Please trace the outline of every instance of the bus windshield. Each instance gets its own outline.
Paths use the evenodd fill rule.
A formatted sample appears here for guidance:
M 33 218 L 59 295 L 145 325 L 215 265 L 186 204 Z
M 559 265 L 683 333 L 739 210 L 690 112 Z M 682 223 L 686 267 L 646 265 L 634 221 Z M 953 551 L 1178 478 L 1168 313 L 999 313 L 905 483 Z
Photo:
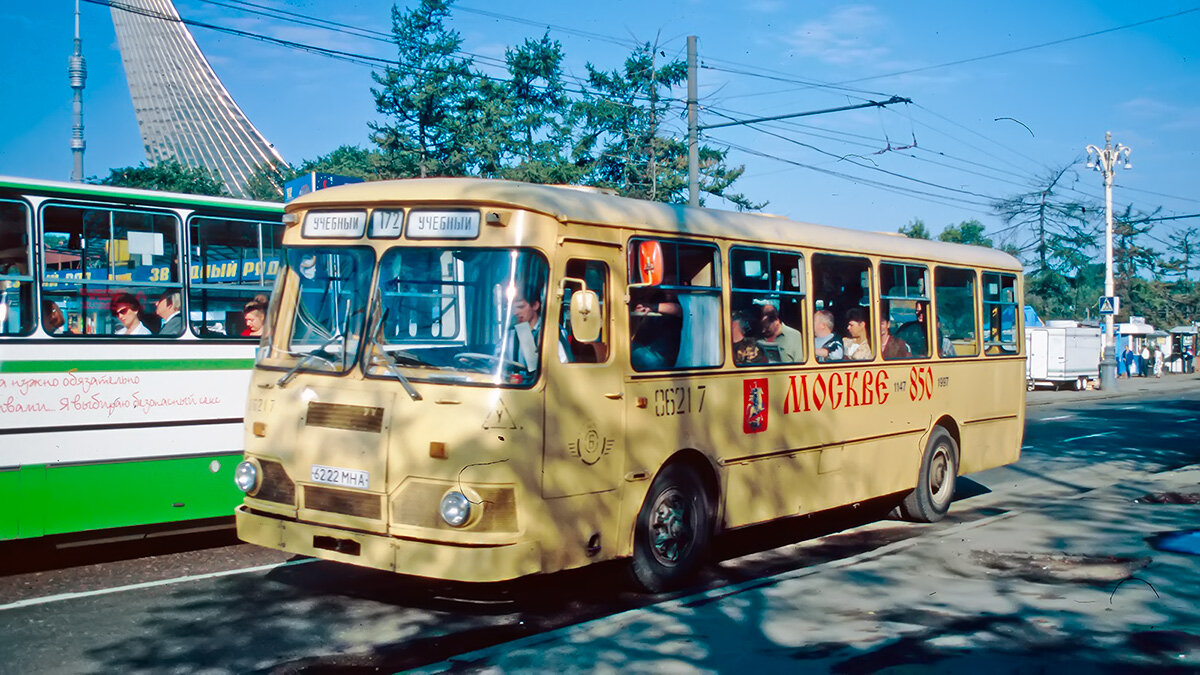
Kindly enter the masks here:
M 290 249 L 285 253 L 290 276 L 295 281 L 287 285 L 287 293 L 298 294 L 285 354 L 274 354 L 293 368 L 284 379 L 301 369 L 328 372 L 345 372 L 353 366 L 366 320 L 370 281 L 374 260 L 373 251 L 368 248 L 332 248 L 307 247 Z
M 529 250 L 510 249 L 408 247 L 389 249 L 381 258 L 370 347 L 366 357 L 368 375 L 388 377 L 392 368 L 404 368 L 412 380 L 468 382 L 522 386 L 531 385 L 537 378 L 545 309 L 547 264 L 543 257 Z

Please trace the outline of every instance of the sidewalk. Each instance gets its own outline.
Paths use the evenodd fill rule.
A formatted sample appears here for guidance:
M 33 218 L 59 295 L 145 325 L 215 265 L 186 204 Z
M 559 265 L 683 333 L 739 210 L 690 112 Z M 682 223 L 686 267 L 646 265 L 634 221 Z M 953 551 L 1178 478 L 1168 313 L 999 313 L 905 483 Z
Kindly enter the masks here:
M 1067 672 L 1200 671 L 1200 557 L 1157 550 L 1151 546 L 1159 534 L 1192 530 L 1200 524 L 1200 505 L 1143 504 L 1134 500 L 1151 493 L 1200 493 L 1200 466 L 1149 475 L 1113 476 L 1113 484 L 1073 495 L 1024 501 L 1009 495 L 1003 509 L 985 498 L 962 504 L 977 515 L 973 521 L 933 525 L 928 532 L 853 557 L 680 598 L 463 655 L 429 667 L 422 672 L 712 672 L 895 672 Z M 1148 391 L 1164 392 L 1156 381 Z
M 1139 377 L 1118 379 L 1114 390 L 1087 389 L 1083 391 L 1039 389 L 1026 394 L 1027 406 L 1033 406 L 1075 401 L 1133 396 L 1143 397 L 1167 395 L 1174 392 L 1190 391 L 1200 391 L 1200 373 L 1182 374 L 1165 373 L 1161 378 L 1149 377 L 1143 378 Z

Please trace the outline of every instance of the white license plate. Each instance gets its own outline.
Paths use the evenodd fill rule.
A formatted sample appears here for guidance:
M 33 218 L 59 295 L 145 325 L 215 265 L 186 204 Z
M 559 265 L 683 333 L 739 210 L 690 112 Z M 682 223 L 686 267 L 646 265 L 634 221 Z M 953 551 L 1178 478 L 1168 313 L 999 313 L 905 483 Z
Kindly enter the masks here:
M 311 480 L 316 483 L 367 490 L 369 486 L 369 473 L 365 471 L 318 465 L 311 465 Z

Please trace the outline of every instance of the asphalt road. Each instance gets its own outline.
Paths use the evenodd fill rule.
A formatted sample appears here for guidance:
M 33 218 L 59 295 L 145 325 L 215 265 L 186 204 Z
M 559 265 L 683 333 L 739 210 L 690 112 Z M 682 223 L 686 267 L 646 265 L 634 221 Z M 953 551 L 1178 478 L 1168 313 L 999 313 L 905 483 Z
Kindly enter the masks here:
M 206 548 L 187 550 L 148 546 L 146 556 L 120 560 L 123 545 L 95 555 L 100 560 L 74 567 L 18 572 L 0 577 L 0 673 L 173 672 L 391 672 L 440 662 L 460 654 L 682 596 L 650 597 L 624 591 L 623 570 L 618 564 L 489 586 L 435 583 L 285 555 L 245 545 L 220 545 L 222 534 L 209 535 Z M 1058 501 L 1131 479 L 1200 463 L 1200 446 L 1195 440 L 1200 421 L 1200 393 L 1192 377 L 1166 385 L 1144 382 L 1138 395 L 1108 398 L 1105 392 L 1035 392 L 1031 397 L 1022 459 L 1019 463 L 959 479 L 957 502 L 944 522 L 922 527 L 885 518 L 887 504 L 870 504 L 738 532 L 718 539 L 715 563 L 691 593 L 731 588 L 835 561 L 852 561 L 869 552 L 925 538 L 1032 503 Z M 36 558 L 36 551 L 8 545 L 0 548 L 0 560 L 19 565 L 21 557 Z

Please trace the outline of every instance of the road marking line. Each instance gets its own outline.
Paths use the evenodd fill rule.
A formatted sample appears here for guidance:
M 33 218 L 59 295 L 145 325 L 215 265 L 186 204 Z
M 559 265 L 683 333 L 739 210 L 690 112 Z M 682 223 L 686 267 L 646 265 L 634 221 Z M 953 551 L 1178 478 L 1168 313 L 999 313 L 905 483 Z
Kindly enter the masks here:
M 1105 436 L 1110 435 L 1115 432 L 1108 431 L 1110 432 L 1104 432 L 1066 439 L 1062 442 L 1069 442 L 1086 439 Z
M 1071 418 L 1073 415 L 1068 414 L 1062 415 L 1052 417 L 1040 418 L 1036 421 L 1051 421 Z
M 0 606 L 0 611 L 56 602 L 98 596 L 112 593 L 149 588 L 247 573 L 267 571 L 288 566 L 317 562 L 316 558 L 304 559 L 240 569 L 223 571 L 134 584 L 124 586 L 61 594 L 27 599 Z

